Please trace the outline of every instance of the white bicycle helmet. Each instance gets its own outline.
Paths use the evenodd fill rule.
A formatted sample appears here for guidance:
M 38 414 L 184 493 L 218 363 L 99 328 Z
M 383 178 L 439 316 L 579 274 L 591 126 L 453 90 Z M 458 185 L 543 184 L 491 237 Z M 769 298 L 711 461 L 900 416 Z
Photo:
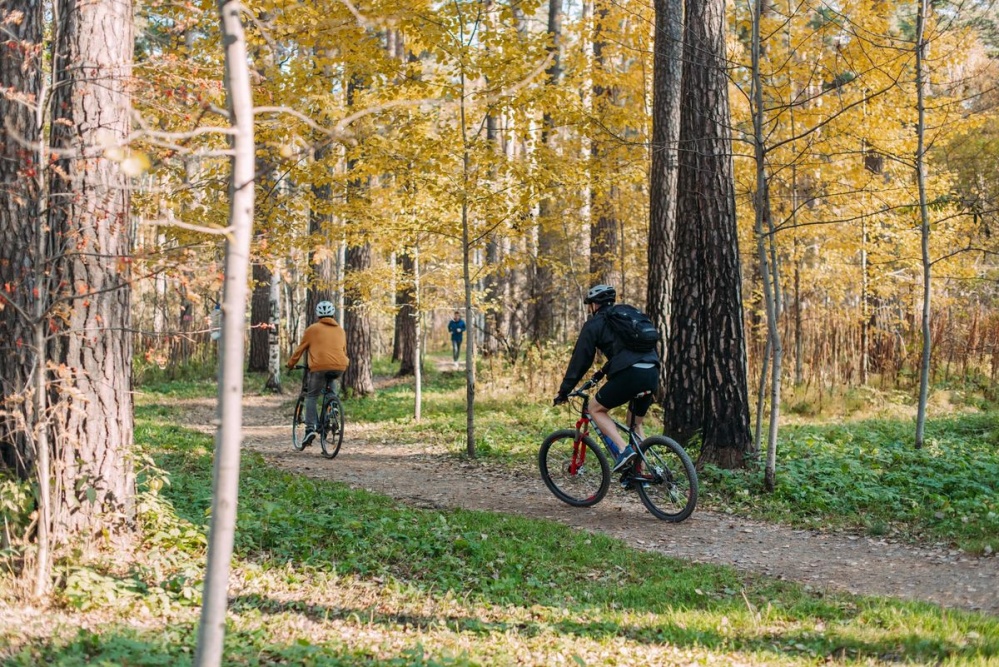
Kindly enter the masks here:
M 584 300 L 584 304 L 596 303 L 601 304 L 612 303 L 616 301 L 616 289 L 612 286 L 604 284 L 599 284 L 590 288 Z
M 320 318 L 327 317 L 333 317 L 335 313 L 335 307 L 332 302 L 323 300 L 317 303 L 315 311 L 316 317 Z

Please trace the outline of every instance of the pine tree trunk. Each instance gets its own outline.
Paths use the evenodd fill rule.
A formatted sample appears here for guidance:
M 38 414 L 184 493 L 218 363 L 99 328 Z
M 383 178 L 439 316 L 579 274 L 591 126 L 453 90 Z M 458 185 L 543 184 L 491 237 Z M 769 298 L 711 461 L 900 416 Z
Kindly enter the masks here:
M 678 179 L 678 232 L 676 240 L 676 282 L 673 289 L 665 413 L 668 430 L 684 441 L 699 433 L 702 440 L 701 458 L 727 468 L 743 466 L 745 453 L 751 448 L 744 329 L 741 299 L 739 251 L 736 224 L 725 49 L 725 0 L 689 0 L 686 5 L 683 84 Z
M 532 318 L 535 340 L 540 341 L 550 340 L 555 335 L 556 321 L 552 306 L 556 301 L 557 285 L 552 259 L 560 255 L 560 249 L 564 247 L 564 238 L 559 232 L 560 227 L 559 208 L 555 193 L 551 193 L 539 202 L 539 214 L 538 245 L 535 261 L 536 265 L 532 290 L 533 313 Z M 546 85 L 554 88 L 558 86 L 562 77 L 561 53 L 562 31 L 562 0 L 548 0 L 547 34 L 549 42 L 548 51 L 552 58 L 551 64 L 546 72 L 547 76 Z M 541 142 L 549 158 L 554 160 L 557 153 L 555 121 L 550 111 L 546 109 L 542 119 Z M 472 323 L 468 321 L 470 334 Z
M 0 340 L 0 408 L 20 413 L 22 423 L 30 423 L 27 403 L 7 400 L 25 395 L 35 358 L 31 320 L 39 307 L 32 295 L 38 277 L 42 275 L 45 258 L 39 256 L 39 242 L 43 227 L 39 219 L 40 173 L 38 153 L 27 150 L 19 143 L 8 138 L 8 128 L 30 145 L 38 145 L 40 132 L 33 106 L 24 102 L 36 99 L 41 87 L 42 27 L 42 2 L 38 0 L 9 0 L 0 11 L 0 21 L 4 26 L 5 38 L 0 46 L 0 89 L 11 94 L 0 94 L 0 123 L 4 123 L 0 137 L 0 233 Z M 19 478 L 28 479 L 34 466 L 35 454 L 29 437 L 18 425 L 18 419 L 0 420 L 0 468 L 11 468 Z M 21 20 L 9 21 L 5 19 L 19 14 Z
M 343 377 L 343 386 L 355 395 L 365 396 L 374 392 L 372 372 L 372 337 L 371 326 L 359 291 L 355 286 L 345 290 L 345 304 L 343 322 L 347 340 L 347 352 L 351 363 Z M 348 247 L 346 255 L 346 270 L 349 282 L 351 276 L 369 269 L 371 265 L 372 251 L 369 244 Z
M 414 274 L 414 266 L 413 257 L 407 252 L 400 256 L 402 287 L 397 293 L 397 304 L 399 308 L 395 320 L 395 329 L 400 367 L 396 375 L 400 377 L 413 375 L 416 367 L 417 335 L 417 322 L 415 306 L 415 294 L 413 278 Z
M 653 119 L 650 183 L 650 226 L 648 244 L 648 279 L 646 309 L 649 316 L 668 341 L 671 308 L 670 304 L 672 287 L 676 229 L 677 183 L 677 149 L 680 127 L 680 104 L 682 73 L 682 28 L 683 0 L 657 0 L 655 4 L 655 37 Z M 660 367 L 660 394 L 657 398 L 662 402 L 666 386 L 666 363 Z
M 619 194 L 612 182 L 616 177 L 616 168 L 612 162 L 611 145 L 615 142 L 598 135 L 592 139 L 590 151 L 592 160 L 590 193 L 592 216 L 590 236 L 589 284 L 615 284 L 615 269 L 621 240 L 618 233 L 619 222 L 616 207 Z M 606 2 L 601 1 L 594 4 L 593 31 L 593 76 L 596 81 L 592 87 L 593 113 L 601 127 L 605 126 L 609 115 L 608 108 L 614 104 L 612 87 L 603 85 L 607 75 L 613 68 L 606 60 L 604 53 L 604 28 L 609 12 Z M 625 286 L 620 283 L 616 285 L 619 296 L 623 294 Z
M 251 317 L 250 346 L 248 368 L 249 372 L 267 372 L 269 357 L 269 337 L 267 325 L 270 320 L 270 294 L 271 272 L 266 266 L 260 263 L 255 263 L 252 268 L 252 280 L 254 285 L 251 302 Z
M 60 0 L 53 58 L 54 75 L 52 145 L 63 156 L 51 182 L 52 202 L 49 219 L 57 260 L 53 268 L 69 307 L 51 322 L 50 357 L 66 369 L 51 391 L 61 422 L 55 439 L 53 541 L 58 544 L 74 534 L 92 536 L 107 528 L 119 526 L 134 514 L 135 479 L 132 464 L 133 424 L 131 392 L 130 275 L 131 230 L 127 184 L 117 165 L 104 157 L 107 140 L 124 143 L 129 132 L 129 95 L 133 42 L 132 2 L 121 0 L 79 3 L 75 0 Z

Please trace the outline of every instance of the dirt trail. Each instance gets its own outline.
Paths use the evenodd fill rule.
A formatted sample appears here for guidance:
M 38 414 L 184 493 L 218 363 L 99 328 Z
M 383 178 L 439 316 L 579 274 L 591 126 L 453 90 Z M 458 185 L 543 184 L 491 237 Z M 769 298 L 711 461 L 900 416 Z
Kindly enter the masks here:
M 860 536 L 793 529 L 698 509 L 691 518 L 680 524 L 668 524 L 652 518 L 635 495 L 615 487 L 599 505 L 588 509 L 573 509 L 554 498 L 531 467 L 515 473 L 475 461 L 468 461 L 427 445 L 401 445 L 378 442 L 364 425 L 348 425 L 340 455 L 334 460 L 322 459 L 317 444 L 299 453 L 290 447 L 290 401 L 289 397 L 247 396 L 244 401 L 244 448 L 262 453 L 271 463 L 292 472 L 337 481 L 390 496 L 410 505 L 427 508 L 468 508 L 547 518 L 578 528 L 612 535 L 635 547 L 694 562 L 729 565 L 741 570 L 791 580 L 819 589 L 929 601 L 947 607 L 976 610 L 999 616 L 999 559 L 995 557 L 975 557 L 941 546 L 916 546 Z M 207 432 L 214 432 L 215 402 L 207 400 L 186 402 L 190 423 Z

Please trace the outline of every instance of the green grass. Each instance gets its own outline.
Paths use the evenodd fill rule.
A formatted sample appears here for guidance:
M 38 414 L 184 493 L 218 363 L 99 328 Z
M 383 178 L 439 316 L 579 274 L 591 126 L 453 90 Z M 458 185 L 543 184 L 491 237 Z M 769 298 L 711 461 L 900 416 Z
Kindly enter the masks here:
M 632 549 L 616 540 L 571 529 L 560 524 L 483 512 L 422 510 L 404 507 L 384 497 L 276 470 L 257 455 L 243 456 L 239 518 L 226 649 L 226 665 L 381 665 L 630 664 L 863 664 L 882 663 L 984 665 L 999 663 L 999 618 L 875 598 L 821 593 L 782 581 L 743 575 L 729 568 L 691 564 Z M 212 475 L 212 439 L 177 426 L 175 415 L 155 404 L 140 408 L 135 437 L 156 461 L 142 471 L 143 555 L 124 569 L 113 560 L 63 569 L 58 609 L 35 629 L 18 623 L 0 627 L 0 654 L 7 665 L 190 665 L 195 638 Z M 796 436 L 820 456 L 832 456 L 807 429 Z M 453 392 L 443 379 L 434 391 Z M 981 437 L 973 427 L 967 437 Z
M 914 426 L 907 420 L 873 420 L 837 425 L 785 426 L 778 449 L 777 486 L 773 494 L 764 494 L 760 470 L 726 471 L 710 468 L 702 472 L 706 501 L 740 513 L 801 524 L 858 528 L 875 535 L 891 533 L 935 542 L 943 541 L 972 552 L 999 552 L 999 414 L 984 414 L 930 420 L 927 426 L 927 445 L 916 450 L 912 443 Z

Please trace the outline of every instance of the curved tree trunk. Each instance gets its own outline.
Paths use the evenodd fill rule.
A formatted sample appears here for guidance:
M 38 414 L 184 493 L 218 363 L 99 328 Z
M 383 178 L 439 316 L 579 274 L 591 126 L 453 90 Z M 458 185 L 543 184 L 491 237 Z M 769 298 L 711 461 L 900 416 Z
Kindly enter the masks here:
M 134 514 L 134 476 L 132 464 L 133 424 L 131 392 L 130 277 L 128 257 L 131 250 L 128 185 L 117 166 L 104 156 L 108 138 L 124 144 L 129 132 L 129 92 L 133 44 L 131 0 L 80 1 L 60 0 L 53 60 L 55 86 L 53 98 L 52 147 L 63 156 L 51 182 L 52 203 L 49 219 L 56 260 L 54 271 L 65 307 L 51 322 L 50 358 L 65 369 L 51 390 L 60 422 L 55 439 L 53 540 L 58 543 L 74 534 L 92 536 L 108 528 L 119 527 Z

